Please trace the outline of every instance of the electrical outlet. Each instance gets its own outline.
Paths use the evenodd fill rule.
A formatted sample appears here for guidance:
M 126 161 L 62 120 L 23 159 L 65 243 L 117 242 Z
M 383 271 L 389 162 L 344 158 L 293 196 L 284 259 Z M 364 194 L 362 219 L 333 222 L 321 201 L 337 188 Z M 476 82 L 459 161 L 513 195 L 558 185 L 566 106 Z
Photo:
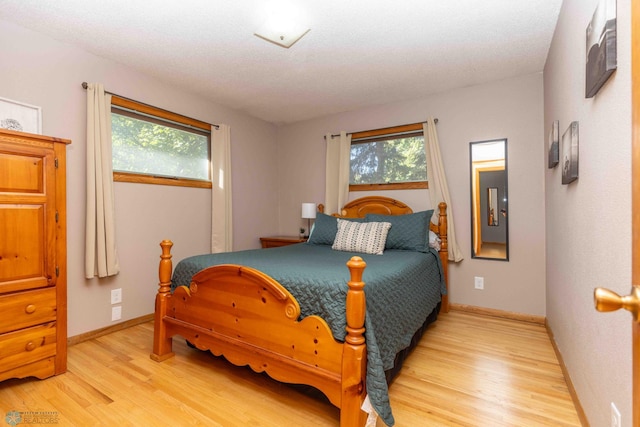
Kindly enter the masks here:
M 121 318 L 122 313 L 121 311 L 122 307 L 120 306 L 115 306 L 113 307 L 112 308 L 112 313 L 111 320 L 113 321 L 120 320 Z
M 616 406 L 612 401 L 611 404 L 611 427 L 622 427 L 621 419 L 621 415 Z
M 484 289 L 484 278 L 482 277 L 475 276 L 474 279 L 474 285 L 475 289 L 482 290 Z
M 122 303 L 122 289 L 120 288 L 116 289 L 111 290 L 111 304 L 115 304 Z

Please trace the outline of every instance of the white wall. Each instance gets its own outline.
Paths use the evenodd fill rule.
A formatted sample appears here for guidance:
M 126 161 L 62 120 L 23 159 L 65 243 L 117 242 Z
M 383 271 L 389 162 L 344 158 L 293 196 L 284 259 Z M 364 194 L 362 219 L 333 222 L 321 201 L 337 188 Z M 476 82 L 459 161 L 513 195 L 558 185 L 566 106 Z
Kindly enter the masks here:
M 174 240 L 174 256 L 176 260 L 188 255 L 208 251 L 210 243 L 210 194 L 209 190 L 123 183 L 115 183 L 116 223 L 121 272 L 115 278 L 84 280 L 84 242 L 86 94 L 81 85 L 82 81 L 103 83 L 108 91 L 165 109 L 211 123 L 224 123 L 231 126 L 233 169 L 234 240 L 236 249 L 259 248 L 259 236 L 273 233 L 277 228 L 277 167 L 276 129 L 273 125 L 212 103 L 194 94 L 184 93 L 153 78 L 32 31 L 0 20 L 0 38 L 3 42 L 3 59 L 0 68 L 0 96 L 42 107 L 44 134 L 71 139 L 72 143 L 68 148 L 68 307 L 69 337 L 111 325 L 110 289 L 123 289 L 122 321 L 152 313 L 158 278 L 159 242 L 166 238 Z
M 579 179 L 570 185 L 561 185 L 561 167 L 545 170 L 546 204 L 547 319 L 591 426 L 610 426 L 610 403 L 614 402 L 621 411 L 624 425 L 631 426 L 631 365 L 630 316 L 628 312 L 598 313 L 593 306 L 593 288 L 604 286 L 624 295 L 628 294 L 631 284 L 631 195 L 630 26 L 630 0 L 617 0 L 617 35 L 618 69 L 593 99 L 585 99 L 585 31 L 599 0 L 564 0 L 555 34 L 544 71 L 545 129 L 549 130 L 553 120 L 559 120 L 561 136 L 572 121 L 579 121 Z
M 438 117 L 437 129 L 451 195 L 457 238 L 465 257 L 464 261 L 450 267 L 451 302 L 535 315 L 545 315 L 544 212 L 543 181 L 544 177 L 543 83 L 542 73 L 515 78 L 446 92 L 422 99 L 373 107 L 284 126 L 278 129 L 278 144 L 281 163 L 279 177 L 280 233 L 294 235 L 304 222 L 300 219 L 300 202 L 322 203 L 324 198 L 325 143 L 322 135 L 344 130 L 348 132 L 379 128 L 423 121 L 429 116 Z M 508 137 L 510 262 L 470 259 L 470 222 L 469 142 Z M 427 190 L 406 190 L 382 193 L 408 203 L 415 211 L 431 207 Z M 473 276 L 485 276 L 485 291 L 474 290 Z M 373 193 L 362 193 L 349 196 L 353 198 Z

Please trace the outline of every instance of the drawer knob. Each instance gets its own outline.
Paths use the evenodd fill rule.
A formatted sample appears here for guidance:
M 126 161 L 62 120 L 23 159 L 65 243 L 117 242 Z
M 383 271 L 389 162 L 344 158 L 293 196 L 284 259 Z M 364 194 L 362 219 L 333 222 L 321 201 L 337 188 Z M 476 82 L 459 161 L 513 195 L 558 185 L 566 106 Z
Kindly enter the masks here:
M 30 304 L 25 307 L 25 311 L 27 314 L 31 314 L 36 311 L 36 306 L 34 304 Z
M 36 347 L 36 345 L 31 341 L 25 345 L 26 352 L 27 351 L 31 351 L 35 349 Z

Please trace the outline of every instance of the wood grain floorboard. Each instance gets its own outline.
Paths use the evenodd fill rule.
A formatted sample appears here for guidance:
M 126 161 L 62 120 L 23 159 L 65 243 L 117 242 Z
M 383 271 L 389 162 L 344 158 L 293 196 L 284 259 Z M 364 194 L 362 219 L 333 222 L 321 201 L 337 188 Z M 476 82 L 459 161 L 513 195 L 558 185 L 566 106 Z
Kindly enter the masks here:
M 308 390 L 279 383 L 246 367 L 235 367 L 223 359 L 189 348 L 182 339 L 174 339 L 175 357 L 160 363 L 150 360 L 153 324 L 149 322 L 70 346 L 68 354 L 68 373 L 45 380 L 27 379 L 0 382 L 0 417 L 4 418 L 10 411 L 54 414 L 57 426 L 338 426 L 340 412 L 325 399 Z M 390 398 L 397 426 L 555 426 L 581 426 L 544 325 L 534 324 L 454 311 L 443 315 L 429 329 L 405 363 L 401 372 L 390 387 Z

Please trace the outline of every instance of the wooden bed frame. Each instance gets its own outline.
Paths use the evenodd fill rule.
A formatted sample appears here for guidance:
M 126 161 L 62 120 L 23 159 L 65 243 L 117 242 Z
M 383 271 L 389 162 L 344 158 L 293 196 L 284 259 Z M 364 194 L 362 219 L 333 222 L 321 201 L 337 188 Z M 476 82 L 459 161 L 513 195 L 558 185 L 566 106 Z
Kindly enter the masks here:
M 340 427 L 365 426 L 366 414 L 360 409 L 366 395 L 366 345 L 364 336 L 365 298 L 362 276 L 366 263 L 355 255 L 347 263 L 350 273 L 346 304 L 347 335 L 344 343 L 335 340 L 327 323 L 318 316 L 310 316 L 299 321 L 300 307 L 294 297 L 277 281 L 253 268 L 237 265 L 221 265 L 207 268 L 194 275 L 189 288 L 182 286 L 170 293 L 172 270 L 171 241 L 165 240 L 160 243 L 162 251 L 159 269 L 159 289 L 155 303 L 154 338 L 152 359 L 159 362 L 172 357 L 172 336 L 179 335 L 201 350 L 208 350 L 217 356 L 222 355 L 234 365 L 249 366 L 256 372 L 264 372 L 280 382 L 310 385 L 322 391 L 333 404 L 340 409 Z M 368 212 L 396 215 L 412 213 L 411 209 L 403 203 L 386 197 L 365 197 L 348 203 L 337 217 L 364 217 Z M 430 224 L 442 239 L 440 253 L 446 280 L 448 267 L 446 203 L 439 204 L 439 225 Z M 442 309 L 448 312 L 448 299 L 443 295 Z

